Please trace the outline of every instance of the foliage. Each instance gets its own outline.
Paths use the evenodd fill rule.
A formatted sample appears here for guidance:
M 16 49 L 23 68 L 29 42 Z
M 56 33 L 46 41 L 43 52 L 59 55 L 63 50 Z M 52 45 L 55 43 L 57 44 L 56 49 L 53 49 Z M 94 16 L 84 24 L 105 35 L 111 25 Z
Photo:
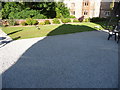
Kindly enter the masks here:
M 68 18 L 63 18 L 61 19 L 62 23 L 67 23 L 72 21 Z
M 60 24 L 60 23 L 59 19 L 55 18 L 52 20 L 53 24 Z
M 33 17 L 31 18 L 36 19 L 44 19 L 48 18 L 44 15 L 42 14 L 38 14 Z
M 11 18 L 18 19 L 24 19 L 28 18 L 39 19 L 54 18 L 56 17 L 59 18 L 63 17 L 65 18 L 69 16 L 70 15 L 69 12 L 68 8 L 64 6 L 66 5 L 62 2 L 57 2 L 59 3 L 53 2 L 21 2 L 23 3 L 19 2 L 3 2 L 2 7 L 3 7 L 2 10 L 2 18 L 5 19 Z
M 3 27 L 5 27 L 9 25 L 7 20 L 3 20 L 1 24 L 2 24 Z
M 32 20 L 32 25 L 37 25 L 39 22 L 36 20 Z
M 73 22 L 79 22 L 79 20 L 78 19 L 74 19 Z
M 56 9 L 56 18 L 63 18 L 63 16 L 59 9 L 57 7 Z
M 56 16 L 55 6 L 55 2 L 21 2 L 23 3 L 17 2 L 4 2 L 3 5 L 2 11 L 2 15 L 3 19 L 8 19 L 10 16 L 10 18 L 21 19 L 31 18 L 38 19 L 53 18 Z
M 30 25 L 34 25 L 38 24 L 38 21 L 31 18 L 27 18 L 26 21 L 27 24 Z
M 75 16 L 71 15 L 70 14 L 69 18 L 77 18 Z
M 11 12 L 9 15 L 9 17 L 12 17 L 16 19 L 24 19 L 28 18 L 39 19 L 45 19 L 47 17 L 42 14 L 40 14 L 38 10 L 32 10 L 26 9 L 24 10 L 20 11 L 22 12 L 15 13 Z
M 56 18 L 64 18 L 62 17 L 66 18 L 70 16 L 69 10 L 65 5 L 63 2 L 58 2 L 56 5 Z
M 41 25 L 45 25 L 45 22 L 40 22 L 39 24 Z
M 13 19 L 9 19 L 7 20 L 10 26 L 12 26 L 16 25 L 16 21 Z
M 106 18 L 104 18 L 94 17 L 89 20 L 92 22 L 97 22 L 106 21 Z
M 18 12 L 22 11 L 23 8 L 21 4 L 17 2 L 8 2 L 1 4 L 3 5 L 2 8 L 3 6 L 2 11 L 2 17 L 3 19 L 14 18 L 14 14 L 18 13 Z M 9 15 L 10 15 L 10 16 L 9 17 Z
M 26 20 L 26 24 L 31 25 L 32 25 L 32 20 L 34 19 L 30 18 L 27 18 Z
M 44 23 L 47 24 L 51 24 L 49 20 L 45 20 Z
M 90 18 L 86 18 L 85 17 L 84 22 L 90 22 Z
M 21 22 L 20 25 L 25 26 L 26 24 L 26 22 Z

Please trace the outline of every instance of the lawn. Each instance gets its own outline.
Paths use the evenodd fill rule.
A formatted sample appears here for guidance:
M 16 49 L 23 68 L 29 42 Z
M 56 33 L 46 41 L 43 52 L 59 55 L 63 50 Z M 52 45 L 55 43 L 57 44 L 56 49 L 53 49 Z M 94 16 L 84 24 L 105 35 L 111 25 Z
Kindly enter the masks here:
M 51 25 L 39 25 L 40 29 L 39 31 L 35 26 L 26 26 L 12 27 L 13 26 L 9 27 L 3 27 L 2 30 L 13 39 L 15 39 L 13 40 L 20 39 L 33 38 L 38 37 L 49 36 L 56 35 L 67 34 L 81 32 L 92 31 L 97 29 L 93 28 L 97 25 L 99 24 L 97 24 L 88 22 L 86 23 L 79 23 L 67 24 Z

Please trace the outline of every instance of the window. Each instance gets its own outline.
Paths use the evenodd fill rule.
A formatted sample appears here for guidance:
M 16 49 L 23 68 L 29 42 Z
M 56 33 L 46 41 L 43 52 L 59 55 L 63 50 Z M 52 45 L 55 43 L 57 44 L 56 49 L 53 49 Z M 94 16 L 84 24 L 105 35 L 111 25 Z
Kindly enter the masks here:
M 83 15 L 88 15 L 88 11 L 86 9 L 83 13 Z
M 71 11 L 71 15 L 75 15 L 75 11 Z
M 75 7 L 75 3 L 71 3 L 71 7 Z
M 88 6 L 88 2 L 84 2 L 84 6 Z
M 110 16 L 110 11 L 105 11 L 105 16 Z
M 89 0 L 83 0 L 83 6 L 88 6 L 89 4 Z

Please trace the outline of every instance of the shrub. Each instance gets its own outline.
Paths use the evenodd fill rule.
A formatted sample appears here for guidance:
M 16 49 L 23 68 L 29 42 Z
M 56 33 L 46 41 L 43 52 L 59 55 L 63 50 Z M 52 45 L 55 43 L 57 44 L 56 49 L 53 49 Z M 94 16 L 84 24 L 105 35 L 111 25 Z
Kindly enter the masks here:
M 45 22 L 40 22 L 39 24 L 41 25 L 45 25 Z
M 56 4 L 56 11 L 55 9 L 56 13 L 56 17 L 59 18 L 66 18 L 70 16 L 70 14 L 69 10 L 65 5 L 63 2 L 59 2 L 57 3 Z
M 60 23 L 59 19 L 55 18 L 51 21 L 55 24 L 60 24 Z
M 70 18 L 76 18 L 76 17 L 72 15 L 70 16 L 68 17 Z
M 46 19 L 47 17 L 45 15 L 41 14 L 37 14 L 37 15 L 32 18 L 35 19 Z
M 9 25 L 8 21 L 7 20 L 3 20 L 1 23 L 3 27 L 5 27 Z
M 32 20 L 34 19 L 30 18 L 28 18 L 27 17 L 26 22 L 28 25 L 32 25 Z
M 25 26 L 26 24 L 26 22 L 21 22 L 20 25 Z
M 27 24 L 30 25 L 34 25 L 38 24 L 38 21 L 31 18 L 27 18 L 26 21 Z
M 37 25 L 39 22 L 36 20 L 32 20 L 32 25 Z
M 106 21 L 106 18 L 105 18 L 93 17 L 95 18 L 91 18 L 90 21 L 93 22 L 97 22 Z
M 73 22 L 79 22 L 79 20 L 78 19 L 74 19 Z
M 9 19 L 7 20 L 10 26 L 12 26 L 16 25 L 16 21 L 13 19 Z
M 63 22 L 61 23 L 67 23 L 72 21 L 68 18 L 64 18 L 60 20 Z
M 85 17 L 84 22 L 90 22 L 90 18 L 86 18 Z
M 67 18 L 65 19 L 69 22 L 71 22 L 71 19 Z
M 49 20 L 45 20 L 45 22 L 43 23 L 47 24 L 51 24 Z

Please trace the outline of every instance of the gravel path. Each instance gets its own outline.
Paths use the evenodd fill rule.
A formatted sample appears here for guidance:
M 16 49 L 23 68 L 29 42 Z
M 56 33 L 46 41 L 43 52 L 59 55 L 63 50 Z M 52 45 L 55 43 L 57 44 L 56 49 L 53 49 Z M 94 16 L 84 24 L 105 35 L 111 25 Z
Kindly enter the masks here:
M 27 39 L 14 41 L 1 48 L 0 49 L 0 55 L 3 54 L 0 57 L 2 61 L 3 65 L 2 77 L 3 81 L 3 88 L 116 88 L 118 84 L 118 46 L 116 42 L 112 39 L 108 41 L 107 38 L 107 33 L 98 31 L 93 31 L 91 32 L 85 32 L 73 34 L 64 35 L 50 36 L 41 38 Z

